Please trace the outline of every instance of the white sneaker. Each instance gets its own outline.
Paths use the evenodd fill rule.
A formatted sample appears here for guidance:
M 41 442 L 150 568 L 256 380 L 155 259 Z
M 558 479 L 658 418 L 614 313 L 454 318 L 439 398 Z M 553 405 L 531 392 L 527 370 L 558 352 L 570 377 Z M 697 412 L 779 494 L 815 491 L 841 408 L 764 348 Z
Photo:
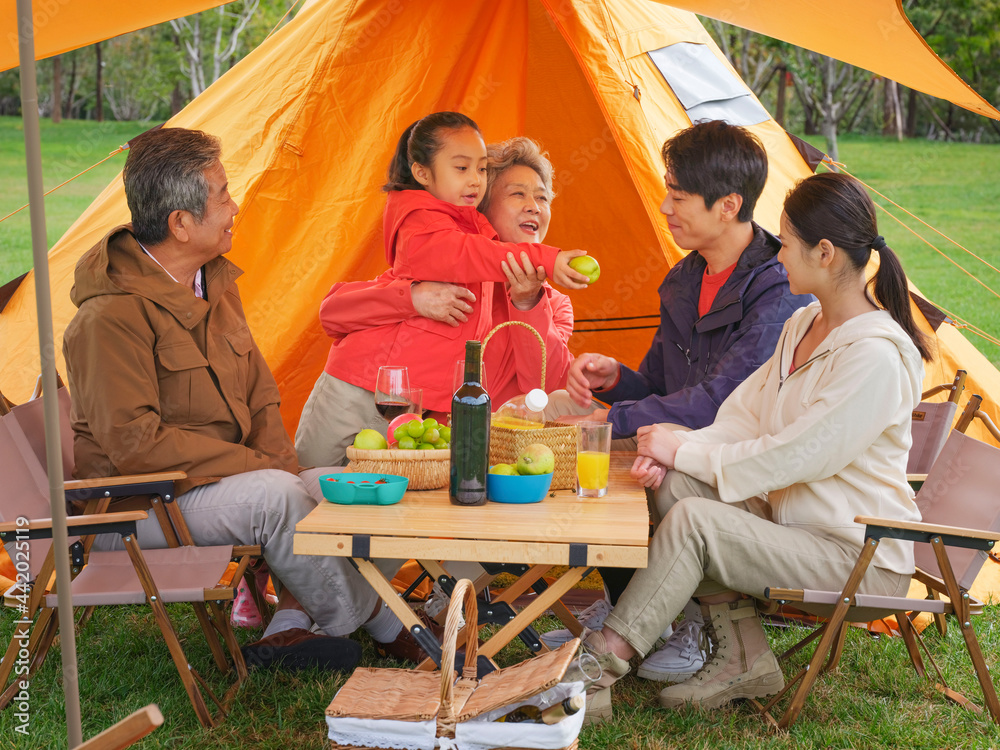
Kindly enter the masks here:
M 603 626 L 605 620 L 613 609 L 608 599 L 599 599 L 580 613 L 578 620 L 582 627 L 589 630 L 600 630 Z M 568 629 L 561 629 L 541 634 L 539 638 L 551 649 L 555 649 L 575 637 Z M 673 630 L 672 625 L 668 625 L 659 638 L 666 641 L 671 635 Z
M 709 648 L 703 624 L 691 619 L 685 619 L 675 630 L 663 647 L 656 651 L 643 661 L 637 672 L 639 677 L 650 680 L 676 683 L 687 680 L 701 669 L 708 654 Z
M 605 620 L 612 608 L 608 600 L 601 598 L 582 611 L 578 617 L 578 621 L 584 629 L 595 630 L 600 630 L 603 626 Z M 555 649 L 571 640 L 575 637 L 569 629 L 560 629 L 541 634 L 540 638 L 548 648 Z
M 435 582 L 432 587 L 432 591 L 425 602 L 423 609 L 428 616 L 436 620 L 438 614 L 448 609 L 451 600 L 449 595 L 445 592 L 438 582 Z M 465 626 L 465 620 L 464 615 L 460 615 L 460 628 Z

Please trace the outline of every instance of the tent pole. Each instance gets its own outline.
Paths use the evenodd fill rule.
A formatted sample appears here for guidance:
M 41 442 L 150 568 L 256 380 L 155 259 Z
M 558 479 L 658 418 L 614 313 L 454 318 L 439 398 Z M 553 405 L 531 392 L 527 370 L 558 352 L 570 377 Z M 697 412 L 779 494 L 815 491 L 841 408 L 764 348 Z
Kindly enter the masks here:
M 52 520 L 53 550 L 67 550 L 68 542 L 53 329 L 41 160 L 32 7 L 32 0 L 17 0 L 18 30 L 22 116 L 24 128 L 39 342 L 42 376 L 46 450 Z M 82 744 L 82 733 L 75 636 L 71 594 L 69 561 L 68 554 L 55 554 L 59 628 L 65 695 L 68 747 L 73 748 Z

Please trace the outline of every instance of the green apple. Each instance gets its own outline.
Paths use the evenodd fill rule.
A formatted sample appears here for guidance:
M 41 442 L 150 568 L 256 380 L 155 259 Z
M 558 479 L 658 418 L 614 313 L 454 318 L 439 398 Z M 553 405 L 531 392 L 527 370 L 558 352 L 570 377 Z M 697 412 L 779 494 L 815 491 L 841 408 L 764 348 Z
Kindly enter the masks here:
M 362 429 L 356 436 L 354 440 L 353 446 L 360 450 L 380 450 L 385 449 L 389 446 L 385 437 L 375 430 L 371 429 Z
M 490 474 L 501 475 L 519 475 L 516 467 L 510 464 L 501 463 L 490 467 L 489 472 Z
M 572 258 L 568 265 L 572 268 L 588 277 L 587 285 L 591 285 L 599 279 L 601 271 L 598 262 L 592 257 L 587 255 Z
M 554 453 L 549 447 L 543 444 L 531 444 L 526 447 L 517 458 L 516 465 L 518 474 L 525 475 L 538 475 L 552 473 L 554 469 Z

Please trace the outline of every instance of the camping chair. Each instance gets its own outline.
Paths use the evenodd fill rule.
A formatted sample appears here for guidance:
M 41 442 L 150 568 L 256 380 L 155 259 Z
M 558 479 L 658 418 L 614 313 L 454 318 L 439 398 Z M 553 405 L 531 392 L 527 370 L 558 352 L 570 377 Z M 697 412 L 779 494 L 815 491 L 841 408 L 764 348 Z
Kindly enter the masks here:
M 971 424 L 974 419 L 979 419 L 995 439 L 1000 443 L 1000 430 L 988 415 L 979 408 L 983 400 L 981 396 L 977 394 L 971 397 L 957 423 L 955 429 L 964 433 Z
M 151 704 L 138 710 L 101 733 L 77 746 L 74 750 L 123 750 L 133 745 L 138 741 L 149 734 L 163 723 L 163 716 L 156 704 Z
M 234 597 L 233 587 L 217 585 L 235 551 L 232 546 L 196 547 L 188 545 L 142 552 L 136 537 L 136 521 L 147 517 L 146 511 L 104 512 L 104 506 L 115 496 L 153 494 L 163 499 L 173 499 L 173 482 L 185 475 L 178 471 L 168 474 L 66 482 L 67 500 L 88 500 L 90 513 L 67 518 L 73 576 L 71 586 L 74 606 L 86 607 L 125 604 L 149 604 L 199 721 L 207 727 L 216 725 L 201 693 L 202 687 L 223 713 L 248 671 L 221 603 Z M 0 537 L 19 566 L 27 565 L 26 577 L 33 583 L 15 595 L 20 616 L 0 668 L 0 710 L 7 705 L 42 664 L 57 632 L 57 593 L 44 591 L 55 567 L 47 477 L 33 444 L 23 426 L 39 422 L 40 399 L 13 408 L 0 419 L 0 474 L 5 479 L 0 487 Z M 191 602 L 219 669 L 224 673 L 230 670 L 226 649 L 235 665 L 236 680 L 221 702 L 188 662 L 163 604 L 174 602 Z M 126 550 L 111 552 L 90 551 L 90 535 L 115 532 L 122 536 Z M 243 574 L 249 560 L 243 549 L 244 553 L 234 581 Z M 69 404 L 65 389 L 60 389 L 60 401 Z M 11 683 L 11 676 L 16 664 L 19 674 Z
M 1000 703 L 975 633 L 971 616 L 981 613 L 981 604 L 967 593 L 994 544 L 1000 539 L 1000 505 L 998 495 L 1000 451 L 954 430 L 916 498 L 923 520 L 921 524 L 858 516 L 855 521 L 866 525 L 865 542 L 855 567 L 841 591 L 817 591 L 771 587 L 765 591 L 765 598 L 829 620 L 779 658 L 784 659 L 820 638 L 809 662 L 786 686 L 784 690 L 759 709 L 774 723 L 769 711 L 792 690 L 796 688 L 777 727 L 787 728 L 796 720 L 809 691 L 821 672 L 837 668 L 849 623 L 866 622 L 894 615 L 916 673 L 933 681 L 926 671 L 921 651 L 938 677 L 935 685 L 946 697 L 977 712 L 982 710 L 971 701 L 947 686 L 945 679 L 907 613 L 932 613 L 942 633 L 945 615 L 956 616 L 987 707 L 994 721 L 1000 725 Z M 880 542 L 884 538 L 915 541 L 916 579 L 927 588 L 927 599 L 873 596 L 856 593 Z
M 163 474 L 66 481 L 68 499 L 81 514 L 105 512 L 116 498 L 129 498 L 119 509 L 144 509 L 153 511 L 169 547 L 196 546 L 180 510 L 175 502 L 172 482 L 184 477 L 181 471 Z M 39 375 L 30 400 L 18 410 L 17 419 L 37 459 L 44 468 L 46 464 L 43 411 L 40 402 L 42 380 Z M 260 545 L 234 547 L 237 569 L 241 571 L 266 628 L 270 621 L 270 609 L 258 589 L 251 566 L 258 560 L 263 560 Z M 73 476 L 73 433 L 70 414 L 71 402 L 70 396 L 57 372 L 60 424 L 64 478 Z M 78 625 L 84 626 L 91 610 L 87 609 Z M 238 575 L 233 575 L 233 585 L 238 586 Z M 89 552 L 89 540 L 83 553 Z M 0 394 L 0 400 L 11 403 Z M 242 564 L 245 556 L 249 564 Z
M 935 386 L 921 394 L 921 403 L 913 410 L 911 423 L 912 445 L 908 456 L 907 473 L 913 480 L 920 481 L 927 474 L 944 445 L 953 424 L 960 397 L 965 388 L 966 370 L 958 370 L 952 383 Z M 928 402 L 927 399 L 943 391 L 950 391 L 948 398 L 945 402 Z

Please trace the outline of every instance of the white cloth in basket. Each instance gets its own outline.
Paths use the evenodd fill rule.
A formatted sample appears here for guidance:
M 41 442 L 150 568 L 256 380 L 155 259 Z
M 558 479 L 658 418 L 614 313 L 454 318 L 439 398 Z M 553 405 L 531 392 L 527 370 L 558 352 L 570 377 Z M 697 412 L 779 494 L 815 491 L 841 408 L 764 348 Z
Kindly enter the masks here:
M 433 750 L 437 747 L 435 719 L 417 722 L 381 719 L 377 720 L 327 716 L 328 736 L 330 740 L 342 745 L 385 748 L 395 750 Z
M 439 747 L 445 750 L 492 750 L 496 748 L 512 747 L 545 750 L 554 750 L 567 747 L 579 736 L 585 716 L 585 709 L 554 724 L 495 722 L 496 719 L 523 705 L 533 705 L 543 709 L 561 702 L 567 698 L 584 692 L 584 682 L 559 683 L 546 691 L 527 700 L 506 706 L 457 725 L 455 739 L 451 745 L 441 739 Z

